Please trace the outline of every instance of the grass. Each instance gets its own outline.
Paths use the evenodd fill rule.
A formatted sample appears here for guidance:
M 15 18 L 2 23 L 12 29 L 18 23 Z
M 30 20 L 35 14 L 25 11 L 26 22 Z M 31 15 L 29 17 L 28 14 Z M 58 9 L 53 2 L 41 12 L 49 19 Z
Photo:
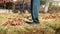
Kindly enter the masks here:
M 60 33 L 60 20 L 59 19 L 55 20 L 47 20 L 49 19 L 45 20 L 40 20 L 40 24 L 36 25 L 37 26 L 33 25 L 28 25 L 30 24 L 23 26 L 2 26 L 1 23 L 3 23 L 9 20 L 10 17 L 12 19 L 16 17 L 16 15 L 14 14 L 9 15 L 11 14 L 0 14 L 0 34 L 58 34 L 56 33 L 60 34 L 59 31 Z M 20 17 L 19 15 L 18 17 Z

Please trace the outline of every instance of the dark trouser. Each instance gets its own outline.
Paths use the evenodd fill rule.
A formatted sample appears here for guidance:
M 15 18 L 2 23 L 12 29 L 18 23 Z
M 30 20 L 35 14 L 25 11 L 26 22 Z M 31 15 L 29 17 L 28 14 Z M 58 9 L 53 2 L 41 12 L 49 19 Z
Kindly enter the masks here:
M 32 2 L 32 8 L 31 6 L 32 10 L 31 13 L 33 21 L 33 22 L 37 24 L 38 23 L 39 23 L 38 15 L 39 11 L 40 4 L 40 0 L 31 0 Z

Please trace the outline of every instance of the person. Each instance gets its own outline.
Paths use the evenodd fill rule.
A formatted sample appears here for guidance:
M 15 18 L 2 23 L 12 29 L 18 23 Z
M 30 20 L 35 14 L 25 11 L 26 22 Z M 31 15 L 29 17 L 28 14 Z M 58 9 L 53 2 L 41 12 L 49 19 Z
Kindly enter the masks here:
M 28 22 L 26 23 L 33 24 L 31 23 L 35 24 L 39 24 L 39 21 L 38 16 L 40 4 L 40 0 L 31 0 L 31 13 L 33 21 L 34 22 Z
M 40 4 L 40 0 L 31 0 L 32 4 L 32 8 L 31 6 L 32 10 L 31 13 L 34 25 L 35 24 L 39 24 L 39 21 L 38 16 Z

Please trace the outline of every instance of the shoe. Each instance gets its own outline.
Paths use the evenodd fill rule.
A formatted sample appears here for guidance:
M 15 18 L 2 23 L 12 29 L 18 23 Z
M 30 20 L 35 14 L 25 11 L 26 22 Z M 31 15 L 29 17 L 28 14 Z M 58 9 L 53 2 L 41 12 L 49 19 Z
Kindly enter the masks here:
M 25 22 L 28 24 L 33 24 L 33 22 Z
M 31 25 L 35 24 L 39 24 L 39 21 L 38 23 L 32 22 L 25 22 L 28 24 L 33 24 Z
M 37 22 L 32 22 L 35 24 L 39 24 L 40 22 L 35 23 Z

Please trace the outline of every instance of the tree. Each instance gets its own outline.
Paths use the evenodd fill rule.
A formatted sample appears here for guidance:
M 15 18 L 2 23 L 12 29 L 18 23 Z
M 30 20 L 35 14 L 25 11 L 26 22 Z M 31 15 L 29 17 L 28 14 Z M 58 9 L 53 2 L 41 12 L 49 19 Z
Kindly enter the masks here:
M 6 5 L 6 9 L 9 9 L 9 13 L 10 13 L 10 9 L 12 9 L 13 5 L 13 3 L 11 2 L 7 2 Z
M 40 0 L 40 5 L 41 5 L 45 4 L 45 0 Z
M 54 0 L 45 0 L 45 5 L 44 12 L 47 13 L 50 3 Z
M 46 0 L 45 3 L 45 5 L 44 12 L 47 13 L 49 6 L 50 3 L 49 0 Z

